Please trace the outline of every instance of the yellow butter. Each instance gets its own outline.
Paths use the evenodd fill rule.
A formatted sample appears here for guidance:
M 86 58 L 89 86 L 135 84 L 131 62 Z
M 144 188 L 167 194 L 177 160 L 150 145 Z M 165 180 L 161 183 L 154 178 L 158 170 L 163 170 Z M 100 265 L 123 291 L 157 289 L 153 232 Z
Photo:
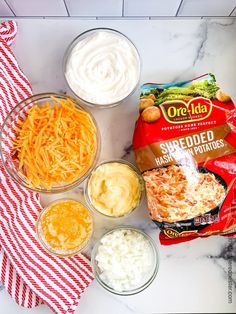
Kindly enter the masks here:
M 141 193 L 141 186 L 140 179 L 137 173 L 129 166 L 125 164 L 117 162 L 110 162 L 101 165 L 93 172 L 89 181 L 88 186 L 88 194 L 91 202 L 94 208 L 105 215 L 117 217 L 122 216 L 132 211 L 137 205 L 140 199 Z

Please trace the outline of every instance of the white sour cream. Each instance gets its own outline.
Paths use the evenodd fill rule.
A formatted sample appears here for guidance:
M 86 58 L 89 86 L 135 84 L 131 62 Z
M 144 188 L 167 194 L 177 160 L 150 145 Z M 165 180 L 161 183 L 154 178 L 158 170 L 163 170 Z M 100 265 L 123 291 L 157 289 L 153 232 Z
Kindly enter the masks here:
M 81 99 L 93 104 L 104 105 L 114 104 L 119 102 L 129 95 L 133 91 L 137 84 L 139 79 L 140 65 L 139 57 L 136 49 L 130 41 L 124 36 L 114 31 L 99 30 L 91 32 L 86 38 L 79 41 L 72 50 L 68 58 L 66 66 L 66 78 L 69 85 L 75 94 Z

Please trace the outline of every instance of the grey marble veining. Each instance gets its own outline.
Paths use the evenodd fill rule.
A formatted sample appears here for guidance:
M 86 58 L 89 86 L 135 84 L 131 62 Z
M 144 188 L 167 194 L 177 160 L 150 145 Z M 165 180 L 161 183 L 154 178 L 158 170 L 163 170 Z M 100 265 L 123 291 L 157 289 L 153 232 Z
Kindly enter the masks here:
M 198 62 L 204 58 L 205 52 L 205 44 L 207 40 L 208 36 L 208 21 L 206 20 L 202 22 L 202 23 L 199 27 L 198 35 L 197 35 L 200 39 L 198 43 L 198 45 L 196 51 L 195 56 L 194 56 L 192 65 L 195 66 L 197 63 Z
M 229 274 L 229 266 L 232 265 L 232 277 L 231 275 L 232 284 L 236 289 L 236 271 L 235 267 L 236 263 L 236 239 L 230 238 L 229 238 L 227 243 L 223 246 L 218 254 L 206 256 L 210 259 L 222 270 L 222 273 L 227 281 Z

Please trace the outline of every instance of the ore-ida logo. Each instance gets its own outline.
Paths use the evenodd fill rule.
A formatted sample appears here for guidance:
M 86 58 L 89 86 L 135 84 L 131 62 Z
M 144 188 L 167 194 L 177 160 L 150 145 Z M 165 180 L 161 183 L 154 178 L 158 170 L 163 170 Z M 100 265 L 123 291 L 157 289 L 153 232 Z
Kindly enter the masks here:
M 170 238 L 175 238 L 179 236 L 179 232 L 171 228 L 168 228 L 164 229 L 165 236 L 166 235 Z
M 187 102 L 180 100 L 167 101 L 161 104 L 160 107 L 165 118 L 168 122 L 173 123 L 182 123 L 200 121 L 205 119 L 209 117 L 212 111 L 212 104 L 211 100 L 203 97 L 196 97 L 191 99 Z

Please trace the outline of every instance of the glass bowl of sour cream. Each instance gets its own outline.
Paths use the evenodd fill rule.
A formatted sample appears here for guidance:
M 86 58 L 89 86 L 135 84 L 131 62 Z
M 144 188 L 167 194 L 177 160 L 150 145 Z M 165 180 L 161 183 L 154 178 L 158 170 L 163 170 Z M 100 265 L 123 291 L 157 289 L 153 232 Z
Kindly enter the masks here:
M 115 30 L 107 28 L 97 28 L 86 31 L 75 38 L 69 46 L 64 56 L 63 69 L 66 81 L 73 94 L 81 101 L 85 104 L 102 108 L 106 108 L 116 106 L 122 102 L 134 92 L 138 85 L 140 74 L 140 57 L 137 49 L 130 39 L 123 34 Z
M 96 243 L 92 251 L 91 260 L 93 272 L 96 279 L 103 288 L 115 294 L 124 296 L 136 294 L 147 288 L 154 280 L 157 274 L 159 266 L 159 260 L 157 248 L 155 242 L 147 234 L 140 230 L 129 226 L 121 226 L 111 230 L 103 235 L 101 239 Z

